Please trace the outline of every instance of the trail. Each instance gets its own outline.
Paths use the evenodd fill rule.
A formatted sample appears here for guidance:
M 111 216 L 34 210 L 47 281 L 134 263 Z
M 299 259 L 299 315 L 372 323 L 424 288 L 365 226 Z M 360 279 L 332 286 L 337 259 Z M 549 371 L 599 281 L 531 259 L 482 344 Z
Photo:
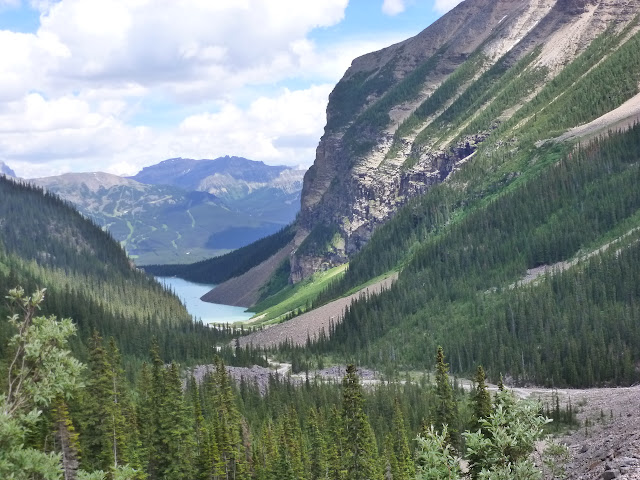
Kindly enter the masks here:
M 548 273 L 553 274 L 562 272 L 574 266 L 579 263 L 607 250 L 612 246 L 619 243 L 628 236 L 640 230 L 640 228 L 633 228 L 618 238 L 608 242 L 595 250 L 571 260 L 558 262 L 551 265 L 542 265 L 532 269 L 528 269 L 526 275 L 522 279 L 515 283 L 510 285 L 510 288 L 514 288 L 519 285 L 525 285 L 533 282 L 542 276 Z

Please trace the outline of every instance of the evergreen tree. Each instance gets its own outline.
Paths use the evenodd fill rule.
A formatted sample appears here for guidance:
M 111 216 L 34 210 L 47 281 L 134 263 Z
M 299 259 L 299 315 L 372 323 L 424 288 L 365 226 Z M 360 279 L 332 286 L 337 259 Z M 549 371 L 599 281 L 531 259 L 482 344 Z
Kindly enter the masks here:
M 153 388 L 152 375 L 148 365 L 145 361 L 142 366 L 137 387 L 137 395 L 138 399 L 137 406 L 137 417 L 139 422 L 140 434 L 140 445 L 138 455 L 143 469 L 151 474 L 153 467 L 153 447 L 157 429 L 153 397 Z M 153 479 L 155 477 L 149 476 Z
M 346 374 L 343 380 L 342 431 L 343 453 L 343 461 L 346 478 L 353 480 L 378 480 L 382 478 L 375 438 L 366 414 L 364 410 L 364 402 L 362 389 L 355 366 L 351 364 L 347 368 Z
M 408 440 L 404 420 L 404 416 L 402 412 L 399 399 L 396 397 L 394 401 L 394 411 L 393 411 L 391 439 L 392 443 L 392 449 L 390 453 L 393 457 L 393 461 L 391 464 L 391 472 L 393 480 L 406 480 L 413 479 L 415 475 L 415 467 Z
M 328 433 L 327 449 L 328 457 L 328 478 L 331 480 L 346 480 L 346 471 L 344 468 L 343 456 L 344 446 L 344 439 L 342 433 L 342 423 L 341 414 L 335 406 L 331 410 L 327 429 Z
M 164 480 L 192 480 L 192 454 L 194 447 L 191 432 L 193 431 L 191 418 L 189 410 L 185 404 L 177 365 L 173 362 L 170 367 L 164 371 L 164 396 L 161 403 L 159 415 L 159 429 L 158 434 L 161 446 L 158 452 L 158 476 Z
M 448 374 L 449 370 L 449 365 L 443 360 L 445 359 L 443 349 L 439 346 L 437 351 L 436 362 L 436 397 L 435 424 L 438 431 L 442 431 L 445 424 L 447 428 L 448 435 L 447 439 L 455 445 L 457 444 L 457 427 L 457 404 L 454 397 L 453 389 L 450 383 Z
M 475 425 L 475 428 L 482 428 L 481 420 L 488 418 L 492 411 L 491 396 L 487 388 L 485 381 L 486 377 L 483 367 L 479 365 L 477 368 L 474 380 L 476 384 L 476 388 L 473 397 L 473 409 Z
M 81 404 L 82 449 L 84 453 L 82 464 L 85 470 L 101 470 L 107 472 L 115 470 L 121 465 L 128 464 L 131 460 L 128 439 L 136 437 L 136 426 L 134 421 L 128 425 L 124 414 L 126 406 L 123 373 L 120 363 L 120 356 L 114 341 L 110 340 L 109 351 L 105 350 L 102 339 L 95 331 L 92 338 L 88 368 L 88 377 L 87 386 L 83 393 Z
M 242 427 L 241 418 L 235 403 L 235 399 L 228 376 L 226 368 L 220 358 L 216 358 L 215 365 L 215 382 L 216 392 L 215 396 L 216 434 L 216 439 L 222 463 L 224 467 L 224 475 L 227 480 L 232 480 L 246 478 L 249 472 L 246 457 L 246 453 L 242 441 Z
M 328 478 L 328 471 L 327 448 L 323 434 L 318 413 L 315 408 L 310 408 L 307 417 L 308 436 L 310 440 L 309 450 L 310 452 L 310 480 L 323 480 Z

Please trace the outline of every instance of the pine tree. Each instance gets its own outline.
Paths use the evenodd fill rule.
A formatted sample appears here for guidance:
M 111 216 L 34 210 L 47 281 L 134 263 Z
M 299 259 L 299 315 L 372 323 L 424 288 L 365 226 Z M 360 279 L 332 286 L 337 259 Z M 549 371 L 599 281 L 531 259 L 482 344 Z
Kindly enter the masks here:
M 158 434 L 162 447 L 158 455 L 158 475 L 164 480 L 190 480 L 192 476 L 192 462 L 191 455 L 194 447 L 191 434 L 192 430 L 192 423 L 188 408 L 185 404 L 177 365 L 173 362 L 170 367 L 164 371 L 165 384 L 164 391 L 165 395 L 162 400 L 159 415 L 159 430 Z
M 382 478 L 378 457 L 376 442 L 373 432 L 364 409 L 364 402 L 362 388 L 354 365 L 349 365 L 343 380 L 342 433 L 343 447 L 343 460 L 347 478 L 351 480 L 377 480 Z
M 307 422 L 308 436 L 310 440 L 310 479 L 315 480 L 328 479 L 327 447 L 321 429 L 320 421 L 318 413 L 315 408 L 310 408 L 307 418 Z
M 340 411 L 334 406 L 331 411 L 329 418 L 327 432 L 327 437 L 328 477 L 331 480 L 344 480 L 346 477 L 346 473 L 342 459 L 343 457 L 343 449 L 342 422 Z
M 90 354 L 88 364 L 88 378 L 81 402 L 81 442 L 83 454 L 82 465 L 85 470 L 96 470 L 109 471 L 114 464 L 114 438 L 112 424 L 112 415 L 113 387 L 114 383 L 112 366 L 109 361 L 100 336 L 95 330 L 90 345 Z
M 447 425 L 448 436 L 447 440 L 451 442 L 455 445 L 457 444 L 457 406 L 452 387 L 449 381 L 449 366 L 444 360 L 444 353 L 442 347 L 438 346 L 436 361 L 436 397 L 435 424 L 438 431 L 443 431 L 443 426 Z
M 226 480 L 246 478 L 249 472 L 246 460 L 246 453 L 242 441 L 242 425 L 240 415 L 235 404 L 235 400 L 226 369 L 221 359 L 217 358 L 215 362 L 216 368 L 214 376 L 216 389 L 215 401 L 216 417 L 216 438 L 221 460 L 224 466 Z
M 138 454 L 143 470 L 147 471 L 151 473 L 153 467 L 152 464 L 154 439 L 156 435 L 156 420 L 153 402 L 152 377 L 148 364 L 145 361 L 142 366 L 138 383 L 137 390 L 138 401 L 137 406 L 137 416 L 139 424 L 140 434 L 140 445 Z
M 137 427 L 133 411 L 126 396 L 124 373 L 121 364 L 121 357 L 114 338 L 110 337 L 107 352 L 111 369 L 110 375 L 112 382 L 111 398 L 109 398 L 107 407 L 109 416 L 109 434 L 111 439 L 113 463 L 112 468 L 116 469 L 122 465 L 127 464 L 135 468 L 137 463 L 134 459 L 135 455 L 134 448 L 137 438 Z
M 192 374 L 188 388 L 191 392 L 191 399 L 193 411 L 194 426 L 195 458 L 194 462 L 195 478 L 198 480 L 207 480 L 211 478 L 214 461 L 212 457 L 212 445 L 209 444 L 210 437 L 202 411 L 198 386 L 195 379 Z
M 404 416 L 401 410 L 399 399 L 396 397 L 394 401 L 394 409 L 392 421 L 392 452 L 394 461 L 391 465 L 391 471 L 393 480 L 408 480 L 414 478 L 415 474 L 415 467 L 408 441 L 407 433 L 404 422 Z
M 486 377 L 483 367 L 478 365 L 474 379 L 476 386 L 473 398 L 473 408 L 475 424 L 475 429 L 482 428 L 481 420 L 488 418 L 492 411 L 491 396 L 487 388 L 485 381 Z

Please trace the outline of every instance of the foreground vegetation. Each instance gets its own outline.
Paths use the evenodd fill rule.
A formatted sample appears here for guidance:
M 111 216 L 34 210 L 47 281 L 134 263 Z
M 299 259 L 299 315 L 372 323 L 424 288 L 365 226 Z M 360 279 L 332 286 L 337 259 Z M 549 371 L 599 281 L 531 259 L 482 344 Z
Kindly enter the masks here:
M 125 379 L 117 346 L 94 334 L 86 367 L 72 356 L 66 341 L 76 332 L 70 320 L 57 321 L 54 317 L 36 316 L 45 292 L 26 297 L 21 289 L 11 290 L 9 298 L 20 313 L 11 317 L 9 325 L 13 331 L 1 371 L 7 387 L 0 396 L 0 474 L 3 478 L 56 480 L 61 478 L 86 480 L 191 479 L 436 479 L 449 469 L 462 479 L 456 452 L 463 452 L 471 462 L 467 478 L 511 478 L 513 472 L 527 472 L 527 478 L 540 478 L 539 470 L 528 460 L 534 441 L 542 435 L 544 422 L 539 405 L 516 402 L 511 394 L 501 390 L 492 402 L 479 367 L 476 390 L 470 397 L 451 386 L 442 349 L 438 349 L 435 384 L 389 383 L 364 391 L 354 367 L 348 366 L 342 385 L 310 381 L 295 387 L 290 380 L 271 377 L 266 395 L 261 396 L 257 386 L 242 382 L 234 388 L 220 359 L 215 359 L 213 370 L 198 383 L 192 376 L 183 381 L 177 363 L 166 364 L 156 343 L 134 386 Z M 419 432 L 415 459 L 411 439 Z M 468 426 L 476 432 L 457 433 Z

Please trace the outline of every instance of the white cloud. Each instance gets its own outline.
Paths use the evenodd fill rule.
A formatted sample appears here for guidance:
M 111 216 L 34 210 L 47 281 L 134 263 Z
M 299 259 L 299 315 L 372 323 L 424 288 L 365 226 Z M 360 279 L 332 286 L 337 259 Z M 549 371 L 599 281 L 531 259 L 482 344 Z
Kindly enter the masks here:
M 325 122 L 326 101 L 333 84 L 339 79 L 355 57 L 404 39 L 402 34 L 344 39 L 320 48 L 307 35 L 315 28 L 333 26 L 342 20 L 348 0 L 325 0 L 316 3 L 294 0 L 30 0 L 31 5 L 40 11 L 41 26 L 35 34 L 0 31 L 0 152 L 0 158 L 25 177 L 94 170 L 132 174 L 145 166 L 173 156 L 208 158 L 224 155 L 240 155 L 274 164 L 311 165 Z M 147 126 L 144 119 L 153 116 L 156 103 L 167 107 L 170 119 Z M 277 88 L 283 84 L 297 85 L 296 89 Z
M 133 175 L 143 167 L 174 156 L 197 158 L 215 158 L 229 153 L 274 164 L 301 165 L 309 166 L 314 159 L 316 147 L 326 121 L 325 115 L 326 101 L 332 85 L 324 84 L 297 91 L 283 90 L 275 97 L 260 97 L 243 109 L 229 102 L 223 104 L 219 110 L 187 116 L 175 130 L 156 129 L 128 126 L 110 112 L 119 112 L 120 104 L 99 104 L 100 110 L 92 110 L 89 102 L 67 97 L 47 101 L 38 94 L 32 94 L 13 105 L 11 113 L 0 115 L 0 156 L 22 177 L 54 175 L 68 171 L 106 171 L 119 174 Z
M 464 0 L 435 0 L 434 9 L 437 12 L 443 14 L 454 8 L 456 6 Z
M 394 16 L 405 11 L 405 4 L 404 0 L 384 0 L 382 7 L 383 13 L 390 16 Z

